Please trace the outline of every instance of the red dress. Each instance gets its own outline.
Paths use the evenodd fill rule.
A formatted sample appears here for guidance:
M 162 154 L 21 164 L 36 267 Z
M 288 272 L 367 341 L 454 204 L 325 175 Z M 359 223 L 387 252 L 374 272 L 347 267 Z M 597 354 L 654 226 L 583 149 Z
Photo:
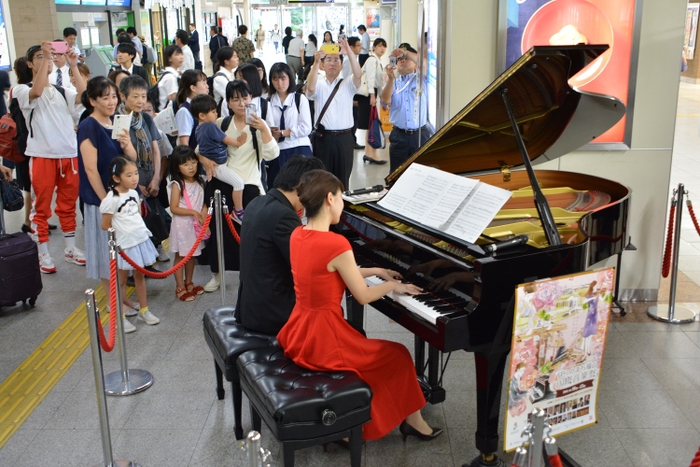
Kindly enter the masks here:
M 370 421 L 363 426 L 363 439 L 370 440 L 381 438 L 390 432 L 410 414 L 419 410 L 425 405 L 425 399 L 418 384 L 412 359 L 407 349 L 403 345 L 385 340 L 368 339 L 354 329 L 344 320 L 341 302 L 346 287 L 339 273 L 328 271 L 327 264 L 334 258 L 352 248 L 346 238 L 334 233 L 309 230 L 299 227 L 290 236 L 290 257 L 296 292 L 296 304 L 288 321 L 277 336 L 286 356 L 302 367 L 320 371 L 353 371 L 369 385 L 373 392 Z

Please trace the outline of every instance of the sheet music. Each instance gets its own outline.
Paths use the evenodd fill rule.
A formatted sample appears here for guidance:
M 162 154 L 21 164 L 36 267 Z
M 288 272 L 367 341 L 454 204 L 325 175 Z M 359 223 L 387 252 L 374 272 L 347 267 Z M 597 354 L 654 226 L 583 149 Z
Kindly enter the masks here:
M 382 200 L 378 204 L 385 208 L 407 217 L 436 228 L 444 224 L 461 204 L 478 181 L 468 179 L 419 164 L 414 163 L 406 171 Z
M 177 133 L 177 127 L 175 121 L 175 116 L 173 110 L 172 105 L 168 105 L 165 109 L 160 112 L 154 117 L 154 122 L 159 130 L 163 131 L 163 133 L 172 135 Z
M 133 111 L 127 115 L 115 115 L 114 118 L 112 130 L 112 139 L 118 139 L 119 134 L 125 129 L 128 135 L 130 129 L 132 118 Z
M 479 184 L 467 197 L 448 222 L 445 231 L 449 234 L 471 243 L 475 242 L 493 219 L 498 212 L 512 195 L 510 191 L 480 182 Z
M 385 208 L 398 214 L 447 233 L 470 243 L 474 243 L 513 193 L 503 189 L 433 168 L 414 163 L 410 166 L 378 204 Z

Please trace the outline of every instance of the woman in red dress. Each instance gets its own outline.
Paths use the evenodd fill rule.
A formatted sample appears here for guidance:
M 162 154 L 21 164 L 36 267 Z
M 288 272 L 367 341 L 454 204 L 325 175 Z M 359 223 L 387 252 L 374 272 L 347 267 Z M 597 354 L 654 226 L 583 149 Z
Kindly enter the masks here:
M 388 341 L 366 338 L 344 321 L 341 303 L 345 288 L 349 289 L 355 299 L 362 304 L 374 301 L 391 292 L 413 294 L 422 292 L 418 287 L 398 281 L 400 275 L 396 272 L 378 268 L 358 268 L 350 243 L 342 236 L 329 231 L 330 225 L 338 223 L 343 209 L 342 184 L 334 175 L 322 170 L 315 170 L 306 174 L 298 191 L 300 199 L 306 210 L 309 224 L 297 228 L 290 237 L 290 258 L 296 293 L 296 305 L 288 321 L 277 337 L 287 356 L 300 366 L 319 371 L 353 371 L 372 387 L 373 395 L 370 421 L 363 426 L 363 439 L 371 440 L 383 437 L 399 425 L 404 441 L 409 434 L 423 440 L 431 440 L 441 434 L 443 430 L 431 428 L 422 417 L 420 410 L 426 403 L 417 380 L 412 359 L 404 345 Z M 364 277 L 376 275 L 385 279 L 385 283 L 370 288 L 365 284 Z

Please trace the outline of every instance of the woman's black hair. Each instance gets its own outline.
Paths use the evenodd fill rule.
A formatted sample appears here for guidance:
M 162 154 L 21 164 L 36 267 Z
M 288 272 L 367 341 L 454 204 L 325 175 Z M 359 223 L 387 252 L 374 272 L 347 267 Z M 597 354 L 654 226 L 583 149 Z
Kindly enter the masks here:
M 250 63 L 246 63 L 238 68 L 236 71 L 236 77 L 238 77 L 246 82 L 251 92 L 252 97 L 259 97 L 262 95 L 263 91 L 262 83 L 260 79 L 258 71 L 256 66 Z
M 87 111 L 86 115 L 91 115 L 95 109 L 90 102 L 90 99 L 95 100 L 105 95 L 109 89 L 113 89 L 119 100 L 119 92 L 115 83 L 108 78 L 103 76 L 97 76 L 90 79 L 87 83 L 86 89 L 81 96 L 81 102 Z
M 323 37 L 323 41 L 321 42 L 325 43 L 325 38 L 326 34 L 329 34 L 331 37 L 331 43 L 335 43 L 334 39 L 333 41 L 333 36 L 331 32 L 331 31 L 326 30 L 328 31 L 325 31 Z
M 182 105 L 190 97 L 191 91 L 190 87 L 195 86 L 201 81 L 206 81 L 207 77 L 201 70 L 191 69 L 185 71 L 180 78 L 179 89 L 176 98 L 177 105 Z
M 113 159 L 110 164 L 110 179 L 109 188 L 111 189 L 115 196 L 119 196 L 119 193 L 116 189 L 117 184 L 114 179 L 115 176 L 120 177 L 123 173 L 126 167 L 130 164 L 136 165 L 136 163 L 131 159 L 125 156 L 118 156 Z
M 121 74 L 125 74 L 127 78 L 128 77 L 132 75 L 129 72 L 125 70 L 120 68 L 116 68 L 109 72 L 108 77 L 109 79 L 115 83 L 116 83 L 117 79 L 117 77 Z
M 314 46 L 318 47 L 318 42 L 316 36 L 313 34 L 309 34 L 308 37 L 309 41 L 313 43 L 314 45 Z
M 343 183 L 331 173 L 325 170 L 313 170 L 304 174 L 301 178 L 300 185 L 297 189 L 299 199 L 306 211 L 307 218 L 312 218 L 319 214 L 329 192 L 335 195 L 336 193 L 344 191 Z
M 218 49 L 216 56 L 216 61 L 214 65 L 214 73 L 218 72 L 223 65 L 224 65 L 225 61 L 230 60 L 235 52 L 233 48 L 229 46 L 225 46 Z
M 242 97 L 253 96 L 248 85 L 244 80 L 235 79 L 228 83 L 226 87 L 226 102 L 230 101 L 233 97 Z
M 33 78 L 33 73 L 32 69 L 28 67 L 27 60 L 24 56 L 16 59 L 14 63 L 14 69 L 17 79 L 18 84 L 28 84 L 32 82 Z
M 168 164 L 171 180 L 176 181 L 180 187 L 181 193 L 184 188 L 184 180 L 178 166 L 190 160 L 194 160 L 198 162 L 198 168 L 197 173 L 199 173 L 201 168 L 201 164 L 199 164 L 197 155 L 194 151 L 194 149 L 186 145 L 179 145 L 174 148 L 168 159 Z M 198 176 L 195 176 L 196 181 L 204 188 L 205 183 L 202 177 Z
M 261 82 L 263 93 L 269 93 L 270 86 L 268 82 L 266 69 L 264 63 L 260 59 L 256 58 L 250 58 L 247 63 L 252 64 L 257 68 L 261 68 L 263 72 L 263 77 L 261 78 Z
M 172 44 L 167 47 L 166 48 L 164 52 L 164 62 L 167 66 L 165 67 L 170 66 L 170 62 L 173 55 L 177 53 L 183 54 L 182 50 L 179 46 Z
M 296 84 L 296 80 L 292 71 L 290 67 L 285 63 L 281 62 L 277 62 L 271 67 L 270 74 L 270 80 L 286 75 L 289 81 L 289 85 L 287 91 L 288 94 L 296 92 L 297 87 Z M 278 92 L 274 86 L 270 86 L 270 90 L 269 93 L 270 97 Z
M 376 47 L 381 46 L 388 47 L 386 40 L 380 37 L 379 37 L 375 39 L 373 43 L 373 48 Z

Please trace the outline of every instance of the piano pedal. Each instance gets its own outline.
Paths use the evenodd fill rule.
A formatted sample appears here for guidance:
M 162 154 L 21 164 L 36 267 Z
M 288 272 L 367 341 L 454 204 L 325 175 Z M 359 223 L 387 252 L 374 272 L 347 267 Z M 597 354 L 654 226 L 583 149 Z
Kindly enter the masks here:
M 419 385 L 420 386 L 427 403 L 436 404 L 444 402 L 446 398 L 446 394 L 445 389 L 438 385 L 431 385 L 428 380 L 427 376 L 423 375 L 417 377 Z

